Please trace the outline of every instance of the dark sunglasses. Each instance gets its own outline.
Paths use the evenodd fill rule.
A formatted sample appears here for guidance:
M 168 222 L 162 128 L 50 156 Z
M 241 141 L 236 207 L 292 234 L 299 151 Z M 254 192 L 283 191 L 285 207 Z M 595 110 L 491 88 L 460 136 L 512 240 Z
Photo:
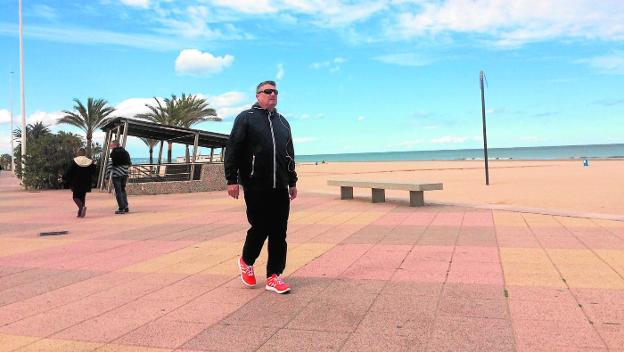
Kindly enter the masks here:
M 276 95 L 278 95 L 278 90 L 276 89 L 265 89 L 257 92 L 259 93 L 263 93 L 269 95 L 271 95 L 273 93 Z

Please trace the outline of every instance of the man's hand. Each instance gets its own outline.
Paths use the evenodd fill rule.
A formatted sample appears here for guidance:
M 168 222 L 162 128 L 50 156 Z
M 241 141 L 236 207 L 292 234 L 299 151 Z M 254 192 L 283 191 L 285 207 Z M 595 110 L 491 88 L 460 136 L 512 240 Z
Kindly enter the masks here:
M 289 187 L 290 200 L 294 200 L 297 196 L 297 188 L 295 187 L 291 187 L 290 189 Z
M 239 197 L 239 188 L 240 188 L 238 184 L 232 184 L 227 186 L 228 195 L 232 197 L 233 198 L 238 199 Z

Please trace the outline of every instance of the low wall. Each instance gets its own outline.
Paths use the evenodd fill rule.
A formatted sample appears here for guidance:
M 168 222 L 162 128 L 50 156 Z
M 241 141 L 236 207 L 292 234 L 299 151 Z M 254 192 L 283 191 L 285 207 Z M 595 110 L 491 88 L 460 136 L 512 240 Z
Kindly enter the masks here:
M 182 193 L 218 191 L 223 191 L 227 189 L 224 173 L 224 164 L 202 164 L 201 180 L 187 181 L 155 182 L 145 183 L 128 183 L 126 187 L 127 194 L 136 195 Z

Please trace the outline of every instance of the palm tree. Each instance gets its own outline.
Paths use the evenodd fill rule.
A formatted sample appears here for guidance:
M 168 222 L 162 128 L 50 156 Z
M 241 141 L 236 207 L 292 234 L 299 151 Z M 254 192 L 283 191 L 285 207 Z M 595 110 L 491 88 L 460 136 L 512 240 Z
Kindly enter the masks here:
M 51 132 L 47 126 L 41 121 L 39 121 L 33 124 L 28 124 L 26 127 L 26 134 L 27 142 L 41 137 L 50 134 Z M 13 132 L 13 139 L 19 143 L 21 143 L 22 132 L 21 129 L 15 129 Z
M 74 111 L 63 111 L 66 115 L 57 122 L 75 126 L 83 130 L 86 134 L 86 150 L 89 157 L 91 156 L 91 152 L 93 133 L 99 128 L 105 125 L 108 116 L 116 110 L 113 107 L 107 106 L 108 102 L 103 99 L 94 99 L 89 96 L 86 108 L 81 101 L 76 98 L 72 100 L 75 102 Z
M 194 95 L 188 95 L 182 94 L 180 98 L 173 94 L 170 98 L 163 98 L 162 101 L 154 97 L 156 105 L 145 104 L 150 111 L 146 113 L 136 115 L 136 117 L 165 125 L 184 127 L 188 128 L 197 123 L 210 120 L 217 121 L 221 119 L 216 116 L 216 111 L 208 107 L 208 103 L 204 98 L 200 98 Z M 172 161 L 172 141 L 168 141 L 167 159 L 169 163 Z M 187 147 L 187 161 L 188 159 L 188 145 Z
M 159 141 L 155 139 L 147 138 L 140 138 L 149 148 L 149 164 L 153 164 L 153 152 L 154 148 L 158 143 Z

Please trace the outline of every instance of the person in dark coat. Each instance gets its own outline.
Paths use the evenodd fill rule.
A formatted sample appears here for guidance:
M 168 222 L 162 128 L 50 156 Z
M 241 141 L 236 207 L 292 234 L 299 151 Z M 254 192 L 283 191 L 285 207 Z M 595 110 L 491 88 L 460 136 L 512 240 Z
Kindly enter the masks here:
M 85 217 L 87 208 L 86 205 L 86 193 L 91 191 L 93 178 L 97 171 L 97 168 L 94 162 L 86 156 L 86 152 L 84 148 L 80 148 L 77 153 L 77 156 L 73 159 L 72 163 L 66 172 L 63 177 L 64 182 L 68 185 L 72 191 L 72 197 L 78 208 L 77 217 Z

